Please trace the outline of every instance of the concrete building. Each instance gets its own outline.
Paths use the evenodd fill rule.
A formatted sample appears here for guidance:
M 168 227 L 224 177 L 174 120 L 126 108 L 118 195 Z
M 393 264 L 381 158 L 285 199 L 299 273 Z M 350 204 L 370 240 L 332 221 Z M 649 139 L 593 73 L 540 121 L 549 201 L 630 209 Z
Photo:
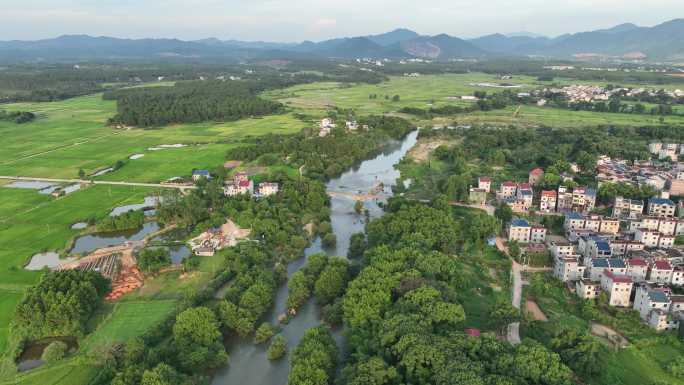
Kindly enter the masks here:
M 266 197 L 270 196 L 275 195 L 279 192 L 279 185 L 276 183 L 263 182 L 258 185 L 258 194 L 262 197 Z
M 581 299 L 594 299 L 598 297 L 601 291 L 601 284 L 587 279 L 582 279 L 577 281 L 576 286 L 576 291 L 578 295 Z
M 514 241 L 522 244 L 530 243 L 532 227 L 526 220 L 522 219 L 513 219 L 509 225 L 508 234 L 508 242 Z
M 629 307 L 633 283 L 632 279 L 628 276 L 623 274 L 616 274 L 608 270 L 605 270 L 601 282 L 601 286 L 604 291 L 608 293 L 610 306 L 619 307 Z
M 660 310 L 668 312 L 671 304 L 667 294 L 662 289 L 658 289 L 648 284 L 642 284 L 637 287 L 633 308 L 639 313 L 642 320 L 648 322 L 651 310 Z
M 478 205 L 482 205 L 486 204 L 487 200 L 487 192 L 485 189 L 479 188 L 470 188 L 469 193 L 469 203 Z
M 612 215 L 616 218 L 629 219 L 635 219 L 639 218 L 642 214 L 645 206 L 643 201 L 638 200 L 626 199 L 622 197 L 616 197 L 615 202 L 613 207 L 613 211 Z
M 643 243 L 647 247 L 651 248 L 655 248 L 659 246 L 659 243 L 661 234 L 657 231 L 645 229 L 637 229 L 635 232 L 635 241 Z
M 645 249 L 645 245 L 639 242 L 635 241 L 625 240 L 620 239 L 616 240 L 610 241 L 610 245 L 613 257 L 625 257 L 634 251 L 640 251 Z
M 660 284 L 670 284 L 671 282 L 674 269 L 671 264 L 667 261 L 663 260 L 658 260 L 660 261 L 656 261 L 651 265 L 649 273 L 649 281 L 654 282 Z
M 546 240 L 547 230 L 545 227 L 541 226 L 533 226 L 531 230 L 530 237 L 530 243 L 537 244 L 541 244 L 545 243 Z
M 536 185 L 542 181 L 544 174 L 544 170 L 541 168 L 536 168 L 532 170 L 531 170 L 529 174 L 529 184 L 533 186 Z
M 554 269 L 554 276 L 558 279 L 564 282 L 575 281 L 583 279 L 585 273 L 586 267 L 581 264 L 578 257 L 562 257 L 558 258 L 555 258 Z
M 662 218 L 670 218 L 675 216 L 676 206 L 673 201 L 669 199 L 657 198 L 653 198 L 649 200 L 647 212 L 649 216 L 654 216 Z
M 501 184 L 499 192 L 497 194 L 497 198 L 501 200 L 502 200 L 515 197 L 518 185 L 515 183 L 510 181 L 506 181 Z
M 491 191 L 491 178 L 484 176 L 482 176 L 478 178 L 478 188 L 483 190 L 487 192 L 485 193 L 490 193 Z
M 557 197 L 557 192 L 552 190 L 548 191 L 542 191 L 540 199 L 540 210 L 543 212 L 552 212 L 556 211 Z
M 634 282 L 638 283 L 646 281 L 646 278 L 648 274 L 649 265 L 645 260 L 637 258 L 627 259 L 627 268 L 626 275 L 632 278 Z

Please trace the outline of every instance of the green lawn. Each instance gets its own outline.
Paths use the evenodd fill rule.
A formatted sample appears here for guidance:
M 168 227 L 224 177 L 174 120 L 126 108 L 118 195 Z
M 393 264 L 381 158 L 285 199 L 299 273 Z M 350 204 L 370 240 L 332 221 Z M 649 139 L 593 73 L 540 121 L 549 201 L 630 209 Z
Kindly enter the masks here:
M 17 376 L 16 380 L 2 383 L 4 385 L 87 385 L 97 372 L 97 368 L 93 366 L 70 360 L 52 366 L 42 367 L 22 375 Z
M 9 329 L 8 328 L 14 313 L 14 309 L 21 299 L 22 297 L 22 293 L 17 291 L 0 290 L 0 352 L 5 351 Z
M 99 327 L 84 340 L 81 346 L 81 352 L 87 352 L 97 350 L 97 348 L 109 346 L 114 343 L 120 343 L 141 335 L 165 319 L 175 309 L 176 301 L 172 300 L 150 300 L 148 301 L 123 301 L 113 304 L 113 308 L 103 321 L 101 321 Z

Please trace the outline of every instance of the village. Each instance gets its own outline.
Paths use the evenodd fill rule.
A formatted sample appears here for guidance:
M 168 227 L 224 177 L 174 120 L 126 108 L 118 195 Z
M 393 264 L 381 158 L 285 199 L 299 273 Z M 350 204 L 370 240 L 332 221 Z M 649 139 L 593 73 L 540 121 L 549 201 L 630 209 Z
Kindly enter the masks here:
M 566 284 L 567 289 L 582 299 L 605 298 L 609 306 L 632 309 L 638 312 L 643 322 L 658 331 L 679 330 L 684 323 L 684 248 L 681 241 L 684 236 L 684 200 L 677 203 L 670 198 L 684 197 L 684 163 L 672 162 L 671 151 L 681 155 L 682 145 L 655 143 L 650 146 L 654 158 L 666 158 L 670 162 L 650 161 L 635 162 L 631 165 L 602 156 L 597 164 L 597 184 L 624 183 L 638 186 L 647 185 L 655 192 L 653 197 L 644 201 L 617 196 L 609 207 L 597 208 L 597 189 L 585 186 L 567 187 L 560 185 L 555 191 L 538 188 L 545 171 L 539 167 L 531 170 L 525 182 L 503 181 L 495 191 L 490 177 L 478 177 L 478 186 L 470 188 L 470 204 L 484 206 L 491 202 L 509 206 L 515 216 L 507 226 L 506 235 L 509 247 L 513 244 L 519 245 L 524 261 L 534 254 L 548 254 L 553 264 L 553 276 Z M 555 231 L 531 220 L 540 217 L 553 216 L 562 221 L 562 228 Z M 573 181 L 570 176 L 565 176 L 565 182 Z M 601 216 L 597 211 L 610 213 Z

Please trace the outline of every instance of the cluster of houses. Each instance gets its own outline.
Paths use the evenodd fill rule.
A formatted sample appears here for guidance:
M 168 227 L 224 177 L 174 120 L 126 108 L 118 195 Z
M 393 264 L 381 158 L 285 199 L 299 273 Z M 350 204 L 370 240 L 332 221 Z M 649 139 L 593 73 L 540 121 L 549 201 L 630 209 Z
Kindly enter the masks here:
M 259 183 L 255 188 L 254 182 L 250 180 L 247 173 L 243 172 L 236 172 L 231 180 L 226 180 L 224 187 L 224 194 L 229 197 L 232 197 L 244 195 L 252 195 L 257 198 L 262 198 L 276 195 L 279 191 L 279 187 L 278 183 L 266 182 Z
M 320 121 L 319 126 L 319 137 L 326 137 L 332 133 L 332 130 L 336 128 L 337 126 L 333 120 L 329 118 L 325 118 Z M 359 124 L 355 121 L 345 121 L 345 129 L 349 132 L 356 132 L 359 128 Z M 365 130 L 369 129 L 368 125 L 364 125 L 361 127 Z
M 646 206 L 641 202 L 617 198 L 614 212 L 623 212 L 625 220 L 573 212 L 566 214 L 564 226 L 566 236 L 546 242 L 554 261 L 554 276 L 569 285 L 581 299 L 595 299 L 602 293 L 606 293 L 609 305 L 619 307 L 633 307 L 647 324 L 657 330 L 675 330 L 684 318 L 684 296 L 672 295 L 672 287 L 684 286 L 684 254 L 675 245 L 676 236 L 684 234 L 684 220 L 675 218 L 675 204 L 671 201 L 658 198 L 651 199 Z M 512 223 L 508 233 L 519 232 Z M 652 307 L 657 298 L 658 308 Z
M 276 195 L 279 191 L 279 183 L 265 182 L 260 183 L 255 187 L 254 181 L 250 180 L 247 172 L 236 172 L 232 179 L 226 180 L 224 184 L 224 196 L 233 197 L 244 195 L 251 195 L 256 198 L 262 198 Z M 193 181 L 196 182 L 203 179 L 212 179 L 211 173 L 207 170 L 194 170 L 192 176 Z
M 674 162 L 677 162 L 680 156 L 684 155 L 684 144 L 672 143 L 653 142 L 649 144 L 649 152 L 654 155 L 655 155 L 660 159 L 668 159 Z M 684 172 L 684 170 L 681 171 Z
M 595 208 L 597 193 L 595 189 L 587 187 L 576 187 L 572 189 L 562 185 L 556 190 L 549 190 L 541 191 L 539 199 L 539 210 L 544 213 L 559 212 L 589 212 Z M 538 185 L 544 177 L 544 169 L 536 168 L 529 172 L 528 181 L 521 183 L 510 181 L 503 181 L 496 193 L 496 199 L 509 205 L 514 213 L 522 214 L 527 213 L 533 208 L 534 194 L 533 186 Z M 469 198 L 470 203 L 482 205 L 486 203 L 488 194 L 492 191 L 492 183 L 490 178 L 482 176 L 478 180 L 478 187 L 470 187 Z
M 619 159 L 612 159 L 606 156 L 601 156 L 597 163 L 597 180 L 599 187 L 606 183 L 622 183 L 638 187 L 649 186 L 655 190 L 661 192 L 664 197 L 675 196 L 684 196 L 684 163 L 674 163 L 648 160 L 644 161 L 637 161 L 633 163 Z M 673 149 L 676 145 L 650 144 L 651 152 L 666 159 L 670 159 L 672 155 L 670 151 L 677 151 L 677 154 L 684 150 L 684 146 Z
M 615 96 L 636 97 L 644 97 L 646 96 L 653 97 L 664 94 L 672 98 L 677 98 L 684 97 L 684 91 L 678 89 L 673 91 L 665 90 L 660 90 L 640 88 L 608 88 L 595 85 L 571 85 L 561 88 L 545 88 L 541 90 L 535 91 L 531 94 L 538 96 L 553 94 L 561 95 L 571 104 L 586 102 L 606 102 Z

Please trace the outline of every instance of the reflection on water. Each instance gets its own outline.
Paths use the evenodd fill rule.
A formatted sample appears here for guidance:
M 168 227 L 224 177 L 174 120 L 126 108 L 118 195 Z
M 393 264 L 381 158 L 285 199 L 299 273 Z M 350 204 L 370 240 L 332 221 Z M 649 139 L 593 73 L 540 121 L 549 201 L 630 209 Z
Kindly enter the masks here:
M 289 369 L 289 356 L 307 329 L 320 325 L 321 321 L 318 307 L 312 299 L 300 309 L 297 315 L 286 325 L 282 325 L 282 334 L 288 342 L 288 356 L 276 362 L 269 361 L 266 356 L 267 345 L 255 345 L 251 338 L 243 339 L 236 339 L 229 344 L 230 363 L 218 372 L 211 385 L 282 385 L 286 383 Z M 417 130 L 407 136 L 403 141 L 392 144 L 374 159 L 363 162 L 327 184 L 327 191 L 361 193 L 368 193 L 380 184 L 384 184 L 384 191 L 377 195 L 391 196 L 391 189 L 400 173 L 393 168 L 415 144 L 417 139 Z M 306 256 L 323 251 L 332 256 L 346 256 L 351 235 L 364 230 L 365 218 L 354 211 L 355 200 L 344 197 L 336 197 L 331 199 L 331 222 L 333 230 L 337 237 L 337 245 L 330 249 L 323 249 L 319 238 L 305 251 Z M 278 289 L 275 300 L 275 305 L 265 320 L 278 325 L 278 315 L 286 312 L 287 286 L 283 285 Z M 372 218 L 379 217 L 383 213 L 376 200 L 365 202 L 364 207 L 368 209 Z M 305 257 L 288 265 L 288 276 L 290 276 L 305 264 Z M 335 337 L 339 345 L 343 345 L 341 333 L 336 330 Z
M 128 241 L 138 241 L 143 239 L 148 235 L 157 231 L 160 229 L 158 223 L 154 222 L 149 222 L 144 224 L 142 229 L 134 231 L 109 233 L 105 234 L 95 234 L 78 237 L 69 253 L 74 254 L 89 253 L 98 249 L 108 247 L 120 245 Z

